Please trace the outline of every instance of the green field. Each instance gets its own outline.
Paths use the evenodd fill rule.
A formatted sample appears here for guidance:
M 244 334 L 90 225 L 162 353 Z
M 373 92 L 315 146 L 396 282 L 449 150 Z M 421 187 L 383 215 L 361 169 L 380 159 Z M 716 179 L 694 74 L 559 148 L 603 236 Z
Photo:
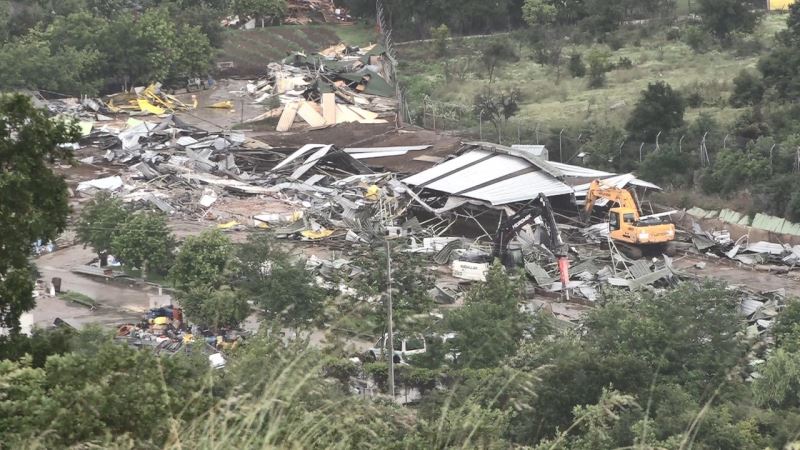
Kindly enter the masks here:
M 279 61 L 290 53 L 299 51 L 307 53 L 312 53 L 342 42 L 350 45 L 363 46 L 376 41 L 377 35 L 373 26 L 363 24 L 345 25 L 319 25 L 297 26 L 288 25 L 247 30 L 232 30 L 227 33 L 225 43 L 217 58 L 217 62 L 234 62 L 234 69 L 225 74 L 229 75 L 256 76 L 265 72 L 268 63 Z
M 426 96 L 445 105 L 459 105 L 468 111 L 477 93 L 488 87 L 495 91 L 517 88 L 523 93 L 520 111 L 508 124 L 514 129 L 530 129 L 537 125 L 542 129 L 568 127 L 577 128 L 589 120 L 620 126 L 627 119 L 640 93 L 650 82 L 662 80 L 687 93 L 696 92 L 702 96 L 702 105 L 687 110 L 686 118 L 690 120 L 703 112 L 710 113 L 723 123 L 730 123 L 740 112 L 729 107 L 727 102 L 732 86 L 732 80 L 742 69 L 755 67 L 758 57 L 771 46 L 775 32 L 785 27 L 786 16 L 777 14 L 764 17 L 754 38 L 756 50 L 744 48 L 717 49 L 697 54 L 683 42 L 665 39 L 666 30 L 653 33 L 645 28 L 636 28 L 623 31 L 626 45 L 614 51 L 606 45 L 582 45 L 565 47 L 563 53 L 565 60 L 574 51 L 582 53 L 585 61 L 590 50 L 609 51 L 611 64 L 627 57 L 633 64 L 633 68 L 613 70 L 607 74 L 607 86 L 597 89 L 588 89 L 586 78 L 571 78 L 565 66 L 558 77 L 553 67 L 543 67 L 534 61 L 532 51 L 517 35 L 511 34 L 509 40 L 519 54 L 519 62 L 503 65 L 495 72 L 495 81 L 490 84 L 480 60 L 481 50 L 489 39 L 509 39 L 505 37 L 453 40 L 448 45 L 447 58 L 435 58 L 433 44 L 418 44 L 400 47 L 400 76 L 408 90 L 412 112 L 421 108 L 421 99 Z M 470 68 L 465 77 L 445 80 L 445 65 L 463 66 L 468 60 Z M 469 121 L 463 118 L 455 126 L 469 126 Z M 429 116 L 425 123 L 430 126 Z

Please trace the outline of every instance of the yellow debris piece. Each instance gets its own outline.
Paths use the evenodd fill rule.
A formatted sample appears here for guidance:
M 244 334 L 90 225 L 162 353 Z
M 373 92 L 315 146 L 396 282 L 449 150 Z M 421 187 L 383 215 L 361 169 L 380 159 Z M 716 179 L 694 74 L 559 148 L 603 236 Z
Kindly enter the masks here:
M 140 109 L 144 112 L 157 115 L 162 115 L 166 113 L 166 110 L 151 103 L 147 100 L 143 99 L 138 99 L 137 102 Z
M 221 101 L 208 106 L 207 105 L 208 108 L 221 109 L 233 109 L 233 103 L 230 101 Z
M 380 188 L 376 185 L 370 185 L 367 189 L 365 196 L 366 199 L 375 201 L 379 199 L 380 195 Z
M 333 234 L 334 230 L 322 229 L 318 230 L 320 231 L 315 231 L 309 230 L 303 231 L 300 233 L 303 237 L 314 240 L 327 238 Z
M 218 224 L 217 227 L 219 229 L 226 230 L 231 229 L 237 226 L 237 225 L 241 225 L 238 222 L 234 220 L 223 224 Z
M 153 324 L 156 325 L 166 325 L 169 323 L 169 319 L 166 317 L 155 317 L 157 318 L 153 319 Z

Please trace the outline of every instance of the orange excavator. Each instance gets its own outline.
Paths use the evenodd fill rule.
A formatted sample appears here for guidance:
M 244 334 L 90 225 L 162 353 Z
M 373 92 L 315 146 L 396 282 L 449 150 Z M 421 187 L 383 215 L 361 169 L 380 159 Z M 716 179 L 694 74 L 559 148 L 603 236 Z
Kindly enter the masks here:
M 594 180 L 590 185 L 586 198 L 585 211 L 587 218 L 590 216 L 598 199 L 606 199 L 619 205 L 609 210 L 609 236 L 622 252 L 628 256 L 635 259 L 641 258 L 645 253 L 665 253 L 670 254 L 675 251 L 670 244 L 675 238 L 675 225 L 664 221 L 657 217 L 642 217 L 637 203 L 632 194 L 626 189 L 602 185 L 599 180 Z

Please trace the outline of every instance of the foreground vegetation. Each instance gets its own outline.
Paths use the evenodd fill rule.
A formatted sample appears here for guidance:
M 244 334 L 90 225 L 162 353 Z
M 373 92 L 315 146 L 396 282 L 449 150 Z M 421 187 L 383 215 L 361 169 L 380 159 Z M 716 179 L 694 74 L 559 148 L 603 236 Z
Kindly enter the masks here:
M 11 448 L 55 448 L 89 444 L 109 448 L 450 448 L 461 447 L 506 448 L 510 445 L 565 449 L 638 448 L 756 449 L 781 447 L 795 440 L 800 421 L 800 340 L 796 324 L 800 316 L 800 303 L 793 301 L 773 329 L 776 344 L 765 357 L 765 342 L 747 334 L 737 310 L 738 294 L 722 286 L 686 284 L 664 294 L 628 294 L 609 290 L 585 321 L 583 332 L 557 329 L 544 315 L 530 316 L 502 303 L 521 301 L 514 281 L 496 267 L 485 284 L 479 284 L 471 291 L 465 311 L 448 320 L 449 326 L 465 320 L 482 333 L 459 343 L 463 352 L 456 361 L 443 358 L 432 349 L 410 367 L 398 366 L 397 386 L 419 390 L 424 395 L 415 405 L 399 406 L 387 400 L 352 395 L 351 377 L 372 377 L 385 393 L 387 364 L 379 361 L 362 366 L 349 361 L 338 345 L 312 349 L 304 340 L 285 341 L 272 323 L 264 322 L 259 334 L 231 353 L 225 370 L 212 371 L 199 348 L 167 358 L 119 345 L 101 330 L 39 332 L 30 338 L 19 336 L 0 342 L 0 439 Z M 767 360 L 759 366 L 750 363 L 759 357 Z M 746 382 L 754 369 L 761 376 Z

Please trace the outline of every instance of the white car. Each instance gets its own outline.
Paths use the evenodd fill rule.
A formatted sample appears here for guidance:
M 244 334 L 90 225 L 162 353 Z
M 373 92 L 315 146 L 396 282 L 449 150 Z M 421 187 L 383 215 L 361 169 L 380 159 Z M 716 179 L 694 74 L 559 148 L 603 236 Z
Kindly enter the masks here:
M 424 335 L 416 334 L 409 336 L 404 336 L 400 334 L 394 334 L 394 362 L 397 364 L 407 364 L 407 357 L 416 355 L 423 354 L 427 351 L 427 346 Z M 388 339 L 388 334 L 386 334 L 377 341 L 375 345 L 366 352 L 367 358 L 371 360 L 375 360 L 382 359 L 384 354 L 388 353 L 389 349 L 387 345 Z

